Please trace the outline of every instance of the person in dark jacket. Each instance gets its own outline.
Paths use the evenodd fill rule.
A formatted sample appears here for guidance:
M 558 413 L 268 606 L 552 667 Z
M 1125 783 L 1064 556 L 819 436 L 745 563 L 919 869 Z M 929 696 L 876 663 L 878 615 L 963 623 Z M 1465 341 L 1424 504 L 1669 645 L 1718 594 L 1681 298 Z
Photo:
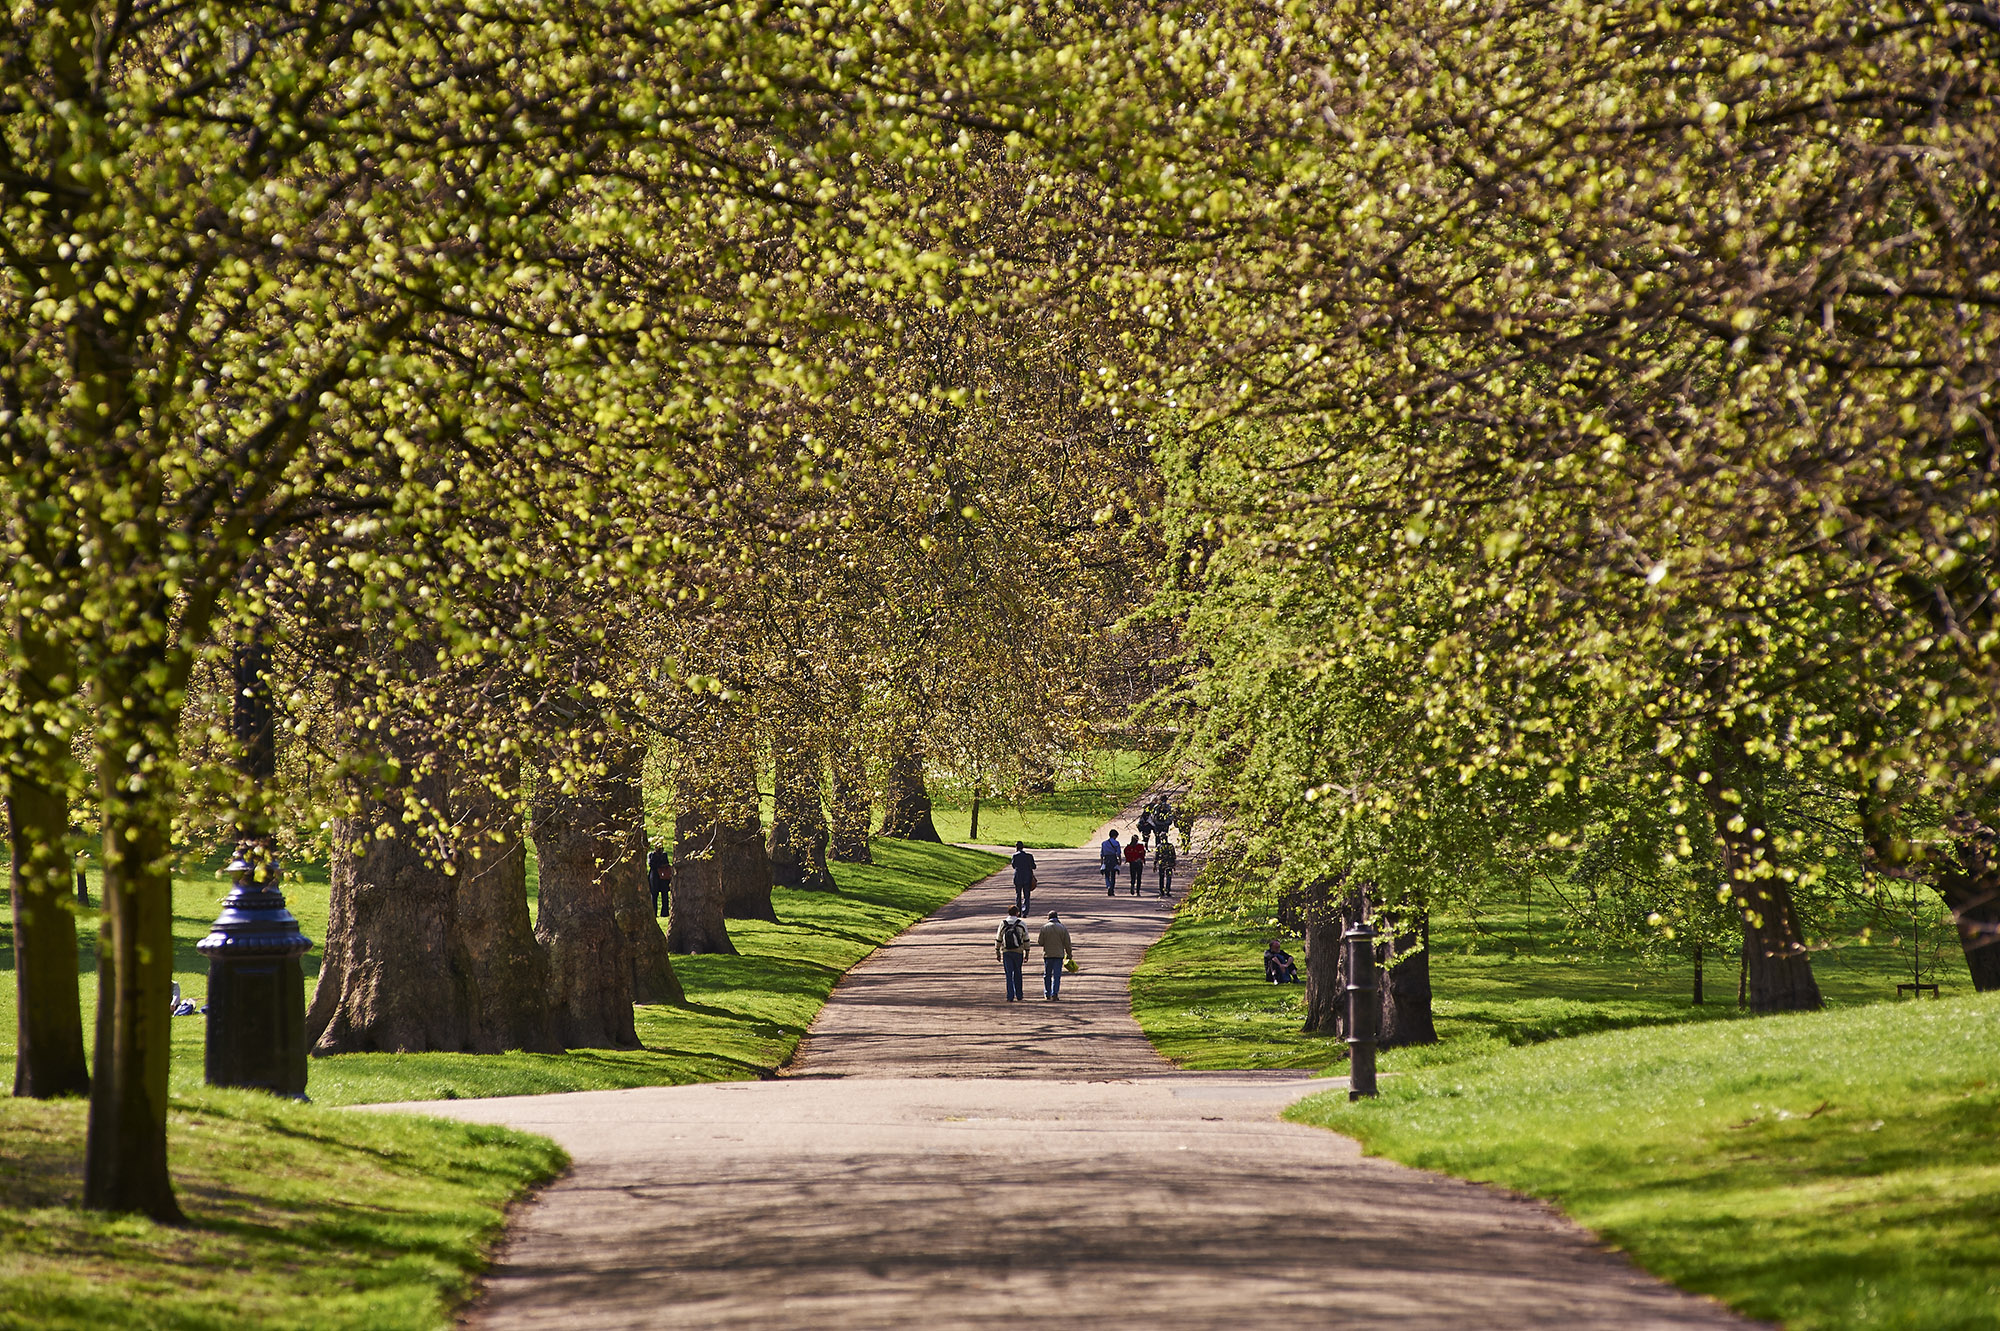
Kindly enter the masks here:
M 1275 984 L 1286 984 L 1299 982 L 1295 961 L 1280 946 L 1276 938 L 1268 941 L 1264 961 L 1267 982 Z
M 1029 911 L 1031 894 L 1037 884 L 1035 858 L 1026 851 L 1024 843 L 1017 842 L 1015 854 L 1011 858 L 1016 908 L 1024 918 Z
M 670 853 L 663 848 L 655 848 L 649 853 L 647 860 L 649 885 L 653 909 L 658 917 L 665 918 L 669 912 L 669 900 L 673 870 Z

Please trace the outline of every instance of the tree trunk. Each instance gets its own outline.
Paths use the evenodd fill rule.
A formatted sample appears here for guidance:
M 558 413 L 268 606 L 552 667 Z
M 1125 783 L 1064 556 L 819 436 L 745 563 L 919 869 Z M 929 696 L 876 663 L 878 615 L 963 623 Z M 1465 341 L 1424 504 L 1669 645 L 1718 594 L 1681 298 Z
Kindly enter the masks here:
M 721 882 L 725 917 L 732 919 L 751 919 L 776 923 L 777 918 L 772 898 L 772 872 L 761 819 L 754 810 L 735 821 L 721 824 L 716 841 L 716 870 Z
M 774 814 L 767 847 L 773 885 L 810 890 L 835 891 L 836 885 L 827 866 L 828 833 L 818 776 L 821 766 L 816 753 L 786 745 L 782 740 L 774 746 Z
M 1692 1004 L 1698 1006 L 1704 1005 L 1704 953 L 1701 944 L 1696 942 L 1693 952 L 1693 983 Z
M 611 831 L 629 819 L 629 812 L 605 807 L 606 783 L 594 783 L 572 796 L 546 786 L 534 800 L 533 833 L 539 868 L 537 936 L 548 951 L 550 1003 L 556 1038 L 569 1048 L 636 1047 L 632 946 L 621 924 L 618 876 L 606 870 L 626 858 L 622 839 Z
M 705 953 L 735 954 L 736 950 L 729 937 L 724 912 L 724 888 L 718 869 L 719 836 L 712 811 L 694 808 L 676 813 L 675 870 L 669 915 L 668 942 L 671 951 L 684 954 Z
M 1976 992 L 2000 991 L 2000 858 L 1992 854 L 1990 832 L 1955 837 L 1956 862 L 1937 875 L 1937 889 L 1950 911 Z
M 644 823 L 643 774 L 645 746 L 632 743 L 604 777 L 601 804 L 606 817 L 601 871 L 611 880 L 614 908 L 631 960 L 633 1002 L 648 1004 L 684 1002 L 685 996 L 672 964 L 667 940 L 652 909 L 646 862 L 647 846 Z
M 1307 920 L 1303 935 L 1305 970 L 1305 1013 L 1304 1032 L 1329 1036 L 1340 1035 L 1344 997 L 1340 989 L 1339 961 L 1341 926 L 1338 916 L 1329 913 Z
M 924 756 L 913 738 L 901 736 L 892 752 L 887 771 L 886 811 L 882 835 L 907 840 L 941 843 L 941 838 L 934 825 L 930 800 L 924 782 Z
M 84 1205 L 90 1209 L 142 1213 L 166 1224 L 183 1222 L 167 1169 L 166 1132 L 172 1019 L 170 1000 L 174 955 L 171 896 L 173 791 L 157 769 L 173 758 L 172 738 L 178 727 L 178 711 L 157 701 L 158 684 L 136 671 L 106 671 L 98 682 L 103 708 L 97 756 L 104 841 L 95 1058 L 87 1128 Z
M 479 1000 L 479 1024 L 485 1048 L 560 1053 L 549 1008 L 548 957 L 535 935 L 526 896 L 526 833 L 523 817 L 510 798 L 517 783 L 512 772 L 494 771 L 495 782 L 477 769 L 463 774 L 453 802 L 459 828 L 457 921 Z
M 1386 933 L 1377 950 L 1382 970 L 1378 977 L 1383 1008 L 1378 1028 L 1378 1045 L 1383 1048 L 1435 1043 L 1438 1039 L 1433 1017 L 1428 945 L 1428 911 L 1420 909 L 1411 911 L 1384 912 L 1381 921 Z
M 1713 816 L 1721 864 L 1743 923 L 1744 957 L 1749 1008 L 1758 1014 L 1819 1009 L 1823 1005 L 1794 907 L 1790 887 L 1778 874 L 1756 766 L 1737 733 L 1724 728 L 1715 735 L 1714 778 L 1703 788 Z
M 81 1022 L 76 917 L 68 899 L 72 859 L 68 848 L 69 804 L 64 792 L 17 769 L 12 775 L 7 799 L 12 857 L 11 880 L 17 984 L 17 1044 L 14 1095 L 41 1098 L 87 1094 L 90 1086 Z
M 829 760 L 832 780 L 828 858 L 834 862 L 872 864 L 870 837 L 873 813 L 868 793 L 865 769 L 850 743 L 842 742 L 830 749 Z
M 405 794 L 423 799 L 433 817 L 446 809 L 446 783 L 438 773 L 416 774 L 416 758 L 404 752 L 403 783 L 363 795 L 360 817 L 335 820 L 328 927 L 321 973 L 307 1016 L 307 1034 L 316 1056 L 363 1052 L 493 1052 L 500 1046 L 483 1029 L 473 956 L 459 932 L 457 881 L 436 838 L 410 817 Z M 391 835 L 377 835 L 386 823 Z

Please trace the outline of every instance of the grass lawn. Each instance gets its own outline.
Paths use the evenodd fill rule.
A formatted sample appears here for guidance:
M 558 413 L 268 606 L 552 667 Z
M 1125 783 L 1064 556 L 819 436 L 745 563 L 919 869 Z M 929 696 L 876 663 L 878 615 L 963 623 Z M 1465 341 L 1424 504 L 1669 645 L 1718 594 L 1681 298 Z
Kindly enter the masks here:
M 644 1006 L 635 1010 L 642 1050 L 579 1050 L 559 1055 L 355 1054 L 310 1060 L 308 1094 L 316 1103 L 337 1104 L 521 1094 L 747 1078 L 769 1075 L 784 1063 L 839 976 L 878 945 L 1002 864 L 996 857 L 959 848 L 877 839 L 873 865 L 835 865 L 839 893 L 773 892 L 780 924 L 732 920 L 731 935 L 743 955 L 674 958 L 690 1001 L 686 1007 Z M 206 999 L 206 963 L 193 946 L 206 933 L 230 884 L 213 858 L 175 883 L 176 979 L 198 1006 Z M 322 865 L 289 869 L 285 892 L 308 938 L 324 939 L 329 889 Z M 182 1095 L 202 1088 L 203 1017 L 176 1019 L 171 1089 Z M 0 1073 L 11 1080 L 16 1029 L 10 906 L 0 930 Z M 95 1013 L 95 917 L 87 911 L 81 923 L 84 1021 L 88 1033 Z M 305 958 L 309 985 L 317 974 L 318 948 Z
M 1131 750 L 1118 750 L 1095 755 L 1096 768 L 1090 780 L 1064 785 L 1051 794 L 1014 801 L 980 800 L 978 841 L 983 844 L 1009 845 L 1020 840 L 1032 848 L 1067 848 L 1085 844 L 1099 827 L 1165 778 L 1159 755 Z M 933 822 L 946 841 L 970 841 L 970 792 L 939 789 L 933 792 Z
M 343 1113 L 246 1092 L 209 1091 L 177 1098 L 170 1126 L 171 1164 L 191 1226 L 180 1228 L 79 1210 L 84 1102 L 0 1100 L 0 1328 L 295 1328 L 322 1331 L 448 1327 L 501 1230 L 508 1202 L 564 1167 L 564 1154 L 544 1139 L 499 1129 L 406 1116 Z
M 1692 963 L 1574 939 L 1563 926 L 1549 897 L 1488 904 L 1478 915 L 1439 913 L 1432 922 L 1433 1000 L 1441 1044 L 1383 1053 L 1381 1068 L 1396 1071 L 1448 1062 L 1515 1046 L 1615 1029 L 1741 1019 L 1735 1004 L 1737 970 L 1733 957 L 1709 961 L 1705 1005 L 1691 1005 Z M 1261 957 L 1265 941 L 1280 931 L 1253 912 L 1204 918 L 1183 910 L 1132 978 L 1134 1014 L 1160 1052 L 1181 1066 L 1200 1069 L 1263 1067 L 1327 1068 L 1346 1059 L 1344 1044 L 1301 1035 L 1303 986 L 1273 987 L 1263 981 Z M 1830 1008 L 1844 1008 L 1895 1000 L 1897 981 L 1909 979 L 1908 915 L 1903 915 L 1904 936 L 1878 927 L 1874 943 L 1842 942 L 1815 953 L 1815 972 Z M 1925 979 L 1938 981 L 1944 998 L 1972 992 L 1957 944 L 1933 901 L 1924 921 Z M 1843 921 L 1852 937 L 1868 921 L 1857 916 Z M 1286 945 L 1303 967 L 1302 948 L 1292 939 Z
M 1356 1136 L 1374 1154 L 1547 1197 L 1649 1270 L 1794 1331 L 1909 1328 L 1918 1331 L 2000 1327 L 2000 1034 L 2000 994 L 1745 1021 L 1620 1031 L 1493 1052 L 1383 1081 L 1380 1100 L 1350 1107 L 1343 1093 L 1313 1097 L 1287 1116 Z

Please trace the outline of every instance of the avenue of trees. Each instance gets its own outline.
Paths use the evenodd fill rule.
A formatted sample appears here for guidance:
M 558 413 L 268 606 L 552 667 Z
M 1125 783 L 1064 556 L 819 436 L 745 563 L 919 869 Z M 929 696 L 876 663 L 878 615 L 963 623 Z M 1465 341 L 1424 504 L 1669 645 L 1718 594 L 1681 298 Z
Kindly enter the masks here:
M 1354 0 L 1200 5 L 401 2 L 139 5 L 17 4 L 0 30 L 0 376 L 8 657 L 1 719 L 22 1021 L 17 1093 L 91 1095 L 87 1204 L 174 1217 L 165 1144 L 173 864 L 225 836 L 272 874 L 299 853 L 331 856 L 334 910 L 308 1026 L 319 1050 L 544 1049 L 633 1043 L 632 1003 L 677 999 L 674 953 L 731 951 L 728 920 L 770 915 L 773 882 L 824 889 L 827 862 L 865 858 L 876 806 L 890 835 L 931 836 L 926 773 L 992 792 L 1037 782 L 1097 722 L 1091 659 L 1139 580 L 1160 585 L 1145 632 L 1186 650 L 1152 717 L 1179 727 L 1201 801 L 1234 828 L 1241 876 L 1283 890 L 1304 924 L 1318 1008 L 1337 990 L 1330 939 L 1363 909 L 1387 923 L 1392 1039 L 1427 1038 L 1426 910 L 1532 873 L 1614 877 L 1659 930 L 1737 935 L 1757 1011 L 1817 1006 L 1803 908 L 1852 871 L 1933 883 L 1953 909 L 1978 986 L 2000 987 L 2000 734 L 1993 378 L 2000 320 L 2000 26 L 1988 8 L 1760 0 L 1418 0 L 1389 14 Z M 86 1068 L 68 883 L 86 825 L 105 877 L 95 1056 Z M 655 794 L 672 810 L 680 874 L 666 930 L 648 912 L 639 865 Z M 540 862 L 539 912 L 526 909 L 526 845 Z

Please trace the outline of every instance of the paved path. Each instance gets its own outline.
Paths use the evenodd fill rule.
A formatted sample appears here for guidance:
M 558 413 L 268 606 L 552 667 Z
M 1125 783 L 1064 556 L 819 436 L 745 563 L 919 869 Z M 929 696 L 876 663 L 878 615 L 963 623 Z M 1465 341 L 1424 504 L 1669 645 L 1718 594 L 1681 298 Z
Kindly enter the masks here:
M 1360 1156 L 1351 1140 L 1276 1119 L 1284 1104 L 1331 1083 L 1288 1074 L 1166 1072 L 1125 1010 L 1125 976 L 1167 915 L 1151 898 L 1106 900 L 1089 852 L 1040 853 L 1045 887 L 1034 904 L 1073 923 L 1082 974 L 1065 980 L 1063 1002 L 1005 1004 L 990 934 L 1011 894 L 1003 876 L 979 885 L 873 957 L 841 984 L 785 1080 L 414 1105 L 407 1108 L 545 1133 L 572 1153 L 574 1169 L 520 1214 L 469 1323 L 476 1328 L 741 1328 L 745 1331 L 1060 1326 L 1167 1331 L 1255 1327 L 1663 1329 L 1743 1327 L 1744 1321 L 1644 1276 L 1539 1203 Z

